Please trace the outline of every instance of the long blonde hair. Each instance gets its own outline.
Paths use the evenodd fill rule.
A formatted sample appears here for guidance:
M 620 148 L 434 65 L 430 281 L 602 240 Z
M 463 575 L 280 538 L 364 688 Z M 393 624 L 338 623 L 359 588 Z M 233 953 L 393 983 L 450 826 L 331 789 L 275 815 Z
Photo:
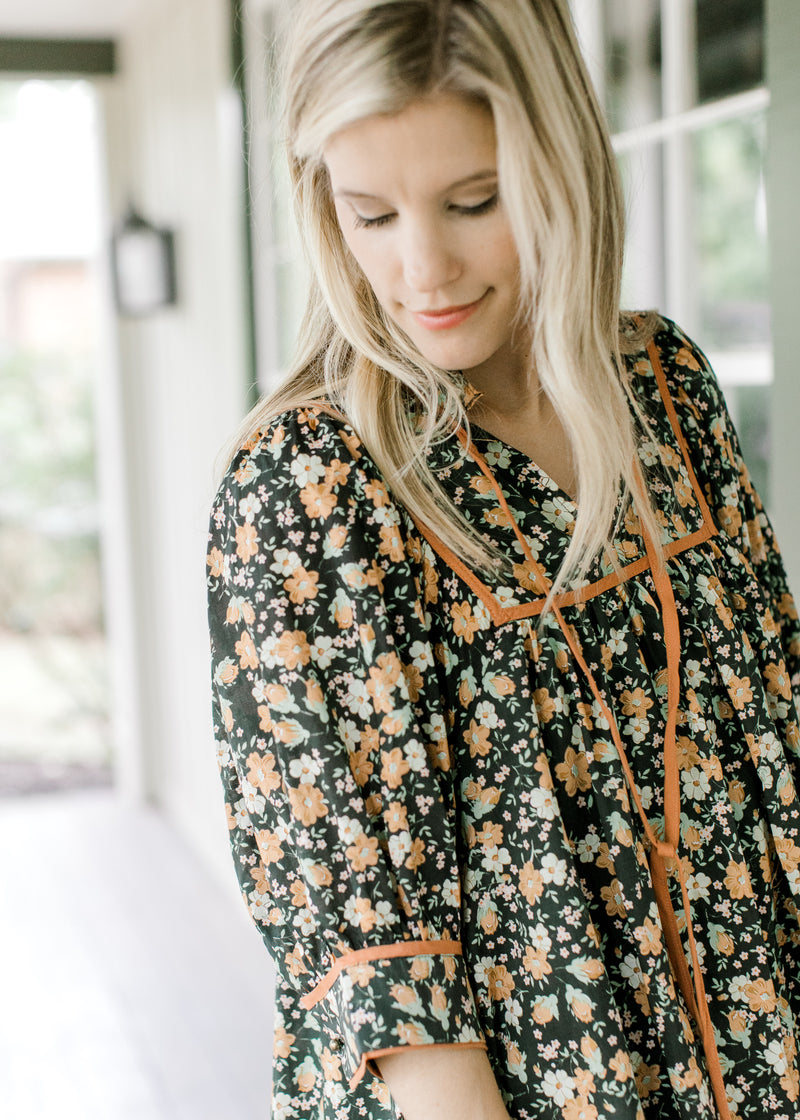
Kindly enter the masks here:
M 283 76 L 285 130 L 297 218 L 313 279 L 293 366 L 280 386 L 251 412 L 240 432 L 242 441 L 280 412 L 327 399 L 350 420 L 401 505 L 435 532 L 453 552 L 485 571 L 503 562 L 456 509 L 427 463 L 430 447 L 468 424 L 459 384 L 451 374 L 430 364 L 384 313 L 344 242 L 335 212 L 322 150 L 332 134 L 366 116 L 399 112 L 413 100 L 440 91 L 456 92 L 491 108 L 496 129 L 499 190 L 519 252 L 521 273 L 520 317 L 530 326 L 532 365 L 571 439 L 578 480 L 578 512 L 571 543 L 553 590 L 582 577 L 612 536 L 619 486 L 633 490 L 636 438 L 630 405 L 644 423 L 630 395 L 620 350 L 620 299 L 624 214 L 619 178 L 607 131 L 576 41 L 566 0 L 302 0 L 292 5 Z M 655 542 L 661 537 L 648 498 L 637 495 L 637 512 Z

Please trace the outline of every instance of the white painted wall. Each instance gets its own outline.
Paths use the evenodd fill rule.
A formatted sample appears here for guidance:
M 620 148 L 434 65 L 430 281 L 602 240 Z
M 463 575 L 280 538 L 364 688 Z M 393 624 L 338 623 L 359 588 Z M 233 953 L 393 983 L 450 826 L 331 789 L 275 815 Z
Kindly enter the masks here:
M 117 470 L 116 490 L 107 503 L 110 517 L 121 524 L 108 527 L 112 539 L 128 513 L 130 552 L 130 599 L 113 592 L 123 584 L 122 558 L 109 554 L 109 626 L 121 634 L 121 657 L 115 674 L 119 699 L 138 712 L 137 734 L 122 737 L 119 776 L 123 792 L 153 800 L 179 829 L 203 861 L 233 885 L 211 727 L 208 642 L 205 619 L 205 538 L 218 452 L 244 412 L 246 371 L 242 227 L 243 195 L 238 101 L 231 83 L 227 0 L 143 0 L 119 45 L 120 72 L 104 90 L 112 214 L 119 218 L 130 198 L 151 222 L 175 229 L 179 303 L 141 320 L 121 320 L 118 326 L 119 390 L 106 415 L 111 426 L 121 416 L 124 444 L 113 449 Z
M 771 289 L 775 368 L 772 416 L 771 486 L 771 511 L 794 593 L 800 598 L 800 345 L 798 341 L 798 309 L 800 305 L 800 210 L 798 206 L 798 183 L 800 179 L 800 5 L 796 0 L 767 0 L 767 78 L 771 93 L 768 140 L 767 179 L 770 238 Z

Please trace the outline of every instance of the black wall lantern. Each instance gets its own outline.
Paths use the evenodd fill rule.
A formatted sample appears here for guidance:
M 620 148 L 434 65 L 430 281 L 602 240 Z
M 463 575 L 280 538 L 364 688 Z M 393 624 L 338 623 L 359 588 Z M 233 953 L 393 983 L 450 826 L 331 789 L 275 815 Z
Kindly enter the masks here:
M 143 316 L 159 309 L 176 303 L 176 279 L 174 237 L 171 231 L 155 227 L 145 219 L 130 205 L 126 216 L 115 229 L 112 238 L 112 271 L 116 304 L 120 314 L 133 317 Z

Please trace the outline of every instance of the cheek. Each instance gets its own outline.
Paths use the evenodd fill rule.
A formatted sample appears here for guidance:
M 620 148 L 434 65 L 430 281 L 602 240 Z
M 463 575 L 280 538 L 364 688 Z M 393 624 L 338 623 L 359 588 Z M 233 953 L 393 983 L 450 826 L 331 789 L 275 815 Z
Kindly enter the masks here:
M 370 241 L 358 236 L 358 230 L 355 236 L 344 237 L 351 254 L 379 300 L 383 302 L 384 297 L 388 292 L 391 268 L 388 248 L 384 247 L 383 251 L 377 243 L 378 239 L 374 238 Z

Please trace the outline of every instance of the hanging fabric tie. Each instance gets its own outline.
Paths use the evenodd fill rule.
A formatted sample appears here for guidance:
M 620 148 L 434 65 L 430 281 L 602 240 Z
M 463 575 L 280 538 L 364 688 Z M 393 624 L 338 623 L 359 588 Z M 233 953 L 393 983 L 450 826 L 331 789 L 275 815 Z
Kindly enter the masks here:
M 678 614 L 671 582 L 662 557 L 644 528 L 642 534 L 651 574 L 661 609 L 667 658 L 667 716 L 664 744 L 664 836 L 660 837 L 646 815 L 627 756 L 617 722 L 584 657 L 574 628 L 565 621 L 556 598 L 552 609 L 576 664 L 584 675 L 601 712 L 608 724 L 637 813 L 642 823 L 652 882 L 673 975 L 696 1027 L 702 1044 L 719 1120 L 732 1120 L 730 1112 L 691 919 L 691 908 L 683 862 L 680 857 L 680 785 L 677 758 L 677 719 L 680 694 L 680 632 Z M 483 457 L 468 441 L 463 429 L 458 434 L 461 443 L 489 482 L 511 526 L 534 576 L 538 591 L 546 597 L 550 591 L 550 583 L 518 526 L 499 484 Z M 675 911 L 669 891 L 668 876 L 670 870 L 675 870 L 679 883 L 691 964 L 691 971 L 684 951 Z M 643 495 L 645 484 L 637 463 L 635 467 L 638 491 Z

